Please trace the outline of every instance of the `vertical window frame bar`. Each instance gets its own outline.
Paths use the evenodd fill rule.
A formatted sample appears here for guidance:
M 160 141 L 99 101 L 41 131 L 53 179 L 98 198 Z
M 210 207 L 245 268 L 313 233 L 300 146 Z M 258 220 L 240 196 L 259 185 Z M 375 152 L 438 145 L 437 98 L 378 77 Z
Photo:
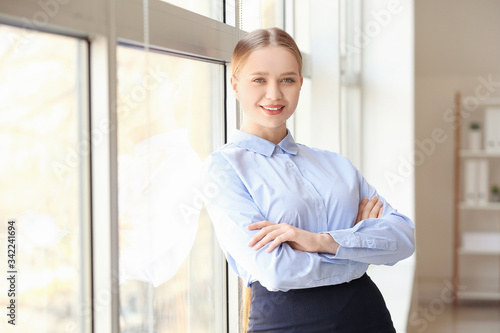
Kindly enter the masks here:
M 80 186 L 80 219 L 79 226 L 81 231 L 79 238 L 81 245 L 80 265 L 82 268 L 82 278 L 80 282 L 80 306 L 77 310 L 78 321 L 82 326 L 79 332 L 88 333 L 92 332 L 93 315 L 92 311 L 93 287 L 92 278 L 93 274 L 92 259 L 93 254 L 92 247 L 92 218 L 91 214 L 92 210 L 91 195 L 92 192 L 91 179 L 92 172 L 91 167 L 91 148 L 92 142 L 90 133 L 90 43 L 87 39 L 78 42 L 78 59 L 77 61 L 79 69 L 78 102 L 79 116 L 79 143 L 85 142 L 89 148 L 88 154 L 81 154 L 82 157 L 81 170 L 79 177 Z
M 90 74 L 91 90 L 91 135 L 102 135 L 103 141 L 98 145 L 93 145 L 91 162 L 92 168 L 92 233 L 93 265 L 93 333 L 120 332 L 119 323 L 119 278 L 118 255 L 118 220 L 117 157 L 116 86 L 116 56 L 117 40 L 114 36 L 111 22 L 109 31 L 106 36 L 96 36 L 92 38 L 91 49 Z M 114 5 L 114 0 L 107 0 L 108 8 L 112 13 Z M 97 256 L 107 264 L 103 265 L 98 265 L 96 260 Z
M 116 91 L 116 49 L 118 38 L 125 29 L 117 22 L 122 13 L 116 6 L 116 0 L 92 1 L 75 0 L 68 6 L 59 6 L 57 14 L 42 28 L 31 24 L 28 28 L 84 38 L 89 36 L 88 59 L 88 131 L 89 135 L 103 135 L 103 141 L 96 145 L 89 139 L 91 152 L 88 160 L 89 190 L 88 226 L 91 268 L 87 272 L 90 277 L 88 281 L 90 290 L 88 309 L 81 310 L 89 313 L 90 319 L 89 328 L 85 331 L 98 332 L 119 332 L 118 225 L 117 182 Z M 26 27 L 24 16 L 29 17 L 40 11 L 38 5 L 27 0 L 21 0 L 16 4 L 7 5 L 4 13 L 0 13 L 0 19 L 21 27 Z M 235 0 L 235 27 L 226 28 L 219 34 L 231 36 L 234 44 L 246 33 L 239 28 L 239 1 Z M 239 111 L 238 102 L 227 104 L 228 87 L 226 85 L 225 130 L 224 135 L 226 139 L 232 123 L 227 120 L 229 111 L 234 110 L 238 119 Z M 226 273 L 230 287 L 238 284 L 238 277 L 228 270 L 226 265 Z M 107 259 L 107 266 L 96 264 L 96 257 Z M 225 59 L 227 64 L 230 60 L 230 55 L 220 57 Z M 104 124 L 108 131 L 103 132 L 101 127 Z M 79 14 L 78 19 L 74 20 L 75 14 Z M 219 23 L 210 23 L 212 27 Z M 235 310 L 239 319 L 239 310 Z M 239 126 L 237 118 L 235 126 Z M 157 1 L 153 0 L 155 7 Z M 97 16 L 92 16 L 97 11 Z

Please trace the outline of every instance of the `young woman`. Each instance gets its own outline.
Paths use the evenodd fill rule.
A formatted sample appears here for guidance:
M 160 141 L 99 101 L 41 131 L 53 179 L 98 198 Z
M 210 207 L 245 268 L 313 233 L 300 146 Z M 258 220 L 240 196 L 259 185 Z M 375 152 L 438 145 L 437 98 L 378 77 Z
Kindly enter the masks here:
M 286 127 L 286 121 L 295 112 L 303 79 L 301 54 L 293 39 L 283 30 L 274 28 L 254 31 L 240 40 L 234 51 L 232 61 L 233 74 L 231 83 L 244 115 L 242 126 L 225 145 L 210 155 L 205 162 L 204 177 L 205 204 L 214 226 L 221 246 L 231 267 L 252 290 L 248 332 L 364 332 L 395 332 L 390 315 L 378 289 L 365 273 L 369 264 L 393 264 L 411 255 L 414 250 L 414 231 L 412 222 L 389 205 L 346 158 L 334 152 L 311 148 L 296 143 Z

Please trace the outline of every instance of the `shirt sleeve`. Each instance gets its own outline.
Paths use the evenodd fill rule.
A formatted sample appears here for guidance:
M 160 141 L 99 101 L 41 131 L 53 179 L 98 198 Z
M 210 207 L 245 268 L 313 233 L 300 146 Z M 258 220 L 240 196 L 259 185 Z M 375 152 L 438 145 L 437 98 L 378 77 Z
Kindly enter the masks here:
M 351 261 L 335 258 L 328 258 L 317 253 L 310 253 L 292 249 L 288 244 L 284 243 L 269 253 L 265 252 L 269 244 L 256 251 L 247 245 L 250 239 L 257 231 L 246 230 L 248 225 L 265 219 L 243 182 L 228 161 L 223 156 L 211 154 L 205 162 L 202 178 L 202 189 L 204 202 L 208 213 L 211 219 L 221 247 L 229 263 L 238 275 L 247 271 L 253 280 L 257 280 L 270 291 L 284 291 L 314 286 L 338 283 L 349 267 Z
M 328 232 L 335 240 L 340 245 L 335 255 L 331 254 L 324 254 L 327 258 L 347 259 L 368 264 L 378 264 L 393 265 L 399 261 L 409 257 L 415 251 L 414 226 L 411 220 L 406 216 L 397 212 L 383 197 L 380 197 L 374 187 L 368 183 L 358 170 L 356 170 L 359 186 L 360 200 L 365 197 L 370 198 L 376 195 L 383 201 L 383 216 L 380 218 L 370 218 L 361 221 L 353 227 L 348 229 L 332 231 Z

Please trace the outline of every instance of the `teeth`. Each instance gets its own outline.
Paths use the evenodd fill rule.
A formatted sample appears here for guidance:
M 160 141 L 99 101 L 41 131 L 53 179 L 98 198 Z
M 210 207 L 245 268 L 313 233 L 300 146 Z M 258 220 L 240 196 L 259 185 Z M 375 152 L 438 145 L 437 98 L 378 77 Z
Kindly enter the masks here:
M 282 107 L 275 108 L 263 107 L 266 109 L 272 111 L 276 111 L 281 109 Z

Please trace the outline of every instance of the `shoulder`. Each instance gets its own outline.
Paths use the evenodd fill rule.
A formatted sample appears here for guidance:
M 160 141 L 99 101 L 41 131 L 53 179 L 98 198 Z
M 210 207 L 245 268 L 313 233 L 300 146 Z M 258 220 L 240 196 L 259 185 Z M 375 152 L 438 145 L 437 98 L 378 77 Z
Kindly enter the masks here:
M 227 162 L 225 156 L 225 151 L 231 148 L 229 148 L 230 144 L 226 144 L 209 154 L 205 160 L 204 159 L 204 164 L 205 168 L 213 167 L 214 166 L 227 164 Z
M 247 150 L 236 145 L 232 143 L 226 143 L 218 148 L 209 155 L 205 160 L 205 164 L 221 163 L 226 164 L 228 163 L 237 156 L 247 151 Z
M 237 169 L 238 162 L 243 154 L 248 154 L 248 150 L 240 147 L 232 143 L 227 143 L 220 147 L 214 151 L 205 159 L 203 164 L 205 172 L 214 172 L 227 171 L 231 169 Z
M 350 160 L 342 154 L 332 151 L 318 148 L 310 147 L 306 145 L 297 143 L 299 150 L 299 154 L 303 155 L 306 158 L 312 158 L 317 159 L 326 160 L 333 163 L 340 164 L 344 164 L 349 166 L 353 166 Z

